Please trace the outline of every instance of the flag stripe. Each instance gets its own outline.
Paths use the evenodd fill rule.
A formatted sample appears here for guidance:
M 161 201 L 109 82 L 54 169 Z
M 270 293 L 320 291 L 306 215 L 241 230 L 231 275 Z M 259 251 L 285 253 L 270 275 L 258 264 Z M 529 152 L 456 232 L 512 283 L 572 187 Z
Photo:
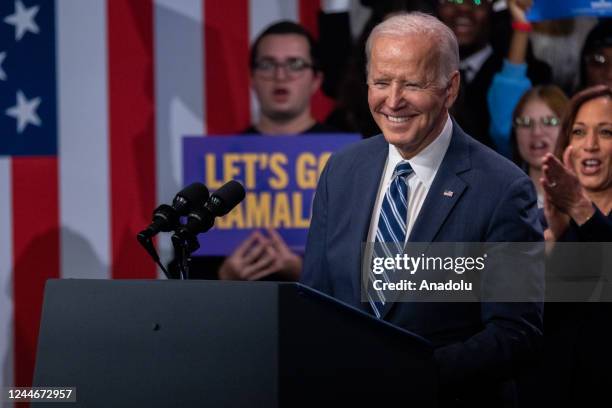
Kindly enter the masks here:
M 109 278 L 110 253 L 109 217 L 108 119 L 106 32 L 106 4 L 97 0 L 62 0 L 57 3 L 57 50 L 59 119 L 58 123 L 59 145 L 61 239 L 61 276 L 67 278 L 85 277 L 94 278 Z
M 110 156 L 112 264 L 112 277 L 117 278 L 156 278 L 156 268 L 135 238 L 136 233 L 150 222 L 151 212 L 156 203 L 155 180 L 156 171 L 155 162 L 154 76 L 153 33 L 153 8 L 151 0 L 114 0 L 108 2 L 108 37 Z
M 320 6 L 320 0 L 299 0 L 299 20 L 302 25 L 316 38 L 318 37 L 318 23 L 317 19 Z
M 10 386 L 14 385 L 13 378 L 13 293 L 12 262 L 13 258 L 12 247 L 12 206 L 11 193 L 12 189 L 11 172 L 11 159 L 7 157 L 0 157 L 0 387 Z
M 202 18 L 203 20 L 202 0 L 184 0 L 180 2 L 173 0 L 155 0 L 155 67 L 156 107 L 157 203 L 166 203 L 171 201 L 173 197 L 182 187 L 182 137 L 186 135 L 204 135 L 203 106 L 203 95 L 204 83 Z M 163 261 L 167 263 L 173 255 L 171 241 L 166 235 L 158 239 L 158 250 Z
M 222 1 L 205 1 L 204 16 L 205 25 L 204 39 L 207 65 L 205 72 L 205 99 L 208 134 L 215 134 L 236 132 L 246 127 L 250 122 L 248 56 L 249 10 L 247 0 L 226 0 Z
M 320 8 L 320 0 L 299 0 L 299 15 L 300 23 L 317 39 L 319 32 L 318 27 L 318 15 Z M 319 89 L 314 95 L 311 101 L 311 109 L 313 117 L 320 122 L 324 122 L 328 115 L 333 109 L 335 105 L 335 102 L 329 98 Z
M 58 160 L 54 157 L 46 157 L 28 158 L 12 158 L 12 178 L 13 250 L 14 268 L 13 281 L 15 334 L 14 335 L 15 363 L 15 385 L 30 385 L 32 380 L 45 280 L 59 277 L 59 223 L 58 192 Z

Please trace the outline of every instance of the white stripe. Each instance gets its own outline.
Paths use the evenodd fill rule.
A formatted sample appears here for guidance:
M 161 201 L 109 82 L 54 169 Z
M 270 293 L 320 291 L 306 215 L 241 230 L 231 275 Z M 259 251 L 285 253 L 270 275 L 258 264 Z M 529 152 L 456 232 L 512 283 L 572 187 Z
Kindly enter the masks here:
M 156 104 L 156 139 L 157 203 L 169 203 L 184 184 L 182 174 L 182 137 L 186 135 L 204 135 L 204 90 L 203 79 L 205 74 L 203 67 L 203 17 L 202 0 L 156 0 L 154 13 L 155 23 L 155 82 Z M 172 255 L 172 244 L 165 234 L 158 241 L 158 248 L 163 262 L 167 263 Z
M 60 276 L 65 277 L 109 278 L 110 250 L 109 186 L 108 115 L 106 23 L 106 2 L 97 0 L 63 0 L 57 2 L 57 60 L 58 82 L 58 120 L 60 184 L 61 266 Z
M 12 239 L 12 200 L 11 159 L 7 157 L 0 157 L 0 388 L 13 385 L 13 327 L 13 306 L 12 273 L 13 267 L 12 262 L 13 258 Z
M 249 0 L 249 46 L 253 42 L 260 33 L 269 25 L 280 20 L 289 20 L 299 22 L 298 0 Z M 259 104 L 253 92 L 250 93 L 251 119 L 254 123 L 259 116 Z

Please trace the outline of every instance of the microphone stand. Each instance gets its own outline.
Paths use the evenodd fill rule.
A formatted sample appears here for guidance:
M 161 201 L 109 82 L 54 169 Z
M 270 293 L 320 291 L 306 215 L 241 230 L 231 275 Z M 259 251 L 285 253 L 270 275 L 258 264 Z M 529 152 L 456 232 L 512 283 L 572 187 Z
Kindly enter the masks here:
M 160 260 L 159 256 L 152 242 L 152 238 L 147 236 L 143 231 L 137 235 L 137 240 L 149 254 L 156 264 L 161 268 L 165 275 L 168 280 L 172 278 L 168 271 L 163 265 Z
M 191 262 L 191 254 L 200 247 L 196 237 L 191 234 L 185 234 L 186 236 L 175 234 L 172 237 L 172 241 L 175 252 L 175 260 L 178 266 L 181 279 L 185 280 L 189 279 Z

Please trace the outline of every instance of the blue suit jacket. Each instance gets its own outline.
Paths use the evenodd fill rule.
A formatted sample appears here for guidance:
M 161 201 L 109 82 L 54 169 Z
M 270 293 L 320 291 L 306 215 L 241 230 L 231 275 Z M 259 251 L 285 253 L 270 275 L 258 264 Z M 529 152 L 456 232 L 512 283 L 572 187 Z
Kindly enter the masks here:
M 453 122 L 453 132 L 450 144 L 409 237 L 410 242 L 521 242 L 542 241 L 542 232 L 538 217 L 535 191 L 529 177 L 512 163 L 467 135 Z M 538 296 L 530 303 L 396 303 L 384 315 L 385 319 L 433 341 L 442 385 L 462 387 L 477 378 L 502 380 L 514 376 L 518 362 L 535 351 L 542 334 L 542 309 L 544 269 L 542 262 L 536 260 L 522 264 Z M 369 304 L 361 302 L 360 268 L 362 243 L 366 241 L 374 204 L 388 152 L 388 143 L 380 135 L 355 144 L 333 155 L 321 175 L 313 204 L 313 214 L 307 242 L 302 283 L 369 312 Z M 503 282 L 504 277 L 491 275 L 488 284 Z M 444 194 L 447 189 L 453 192 L 452 198 Z

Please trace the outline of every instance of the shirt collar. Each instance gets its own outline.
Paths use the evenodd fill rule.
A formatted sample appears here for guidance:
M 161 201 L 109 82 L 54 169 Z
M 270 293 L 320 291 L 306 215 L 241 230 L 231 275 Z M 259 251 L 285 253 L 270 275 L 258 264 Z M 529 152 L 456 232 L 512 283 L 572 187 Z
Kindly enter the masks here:
M 465 71 L 466 79 L 469 83 L 472 80 L 485 62 L 493 52 L 493 48 L 489 43 L 487 46 L 464 59 L 460 61 L 460 69 Z
M 414 171 L 415 176 L 429 189 L 432 183 L 449 146 L 452 133 L 452 121 L 447 113 L 446 122 L 440 134 L 425 148 L 415 156 L 408 160 Z M 404 160 L 395 146 L 389 144 L 388 162 L 393 170 L 398 163 Z

